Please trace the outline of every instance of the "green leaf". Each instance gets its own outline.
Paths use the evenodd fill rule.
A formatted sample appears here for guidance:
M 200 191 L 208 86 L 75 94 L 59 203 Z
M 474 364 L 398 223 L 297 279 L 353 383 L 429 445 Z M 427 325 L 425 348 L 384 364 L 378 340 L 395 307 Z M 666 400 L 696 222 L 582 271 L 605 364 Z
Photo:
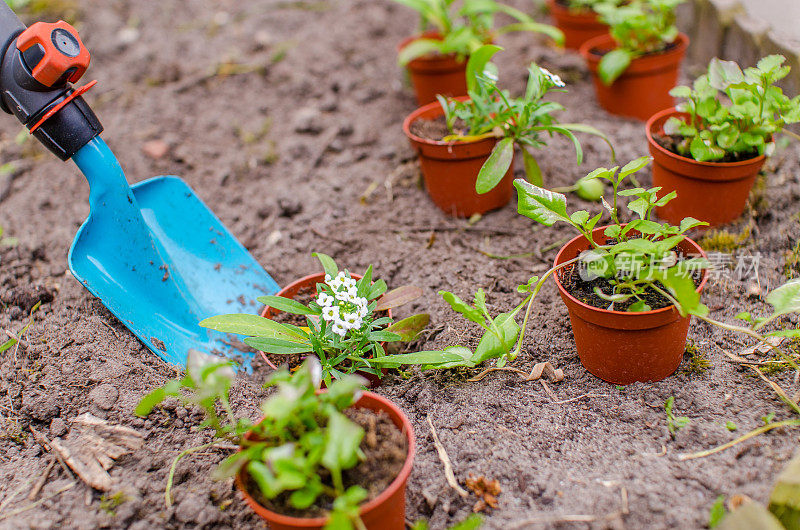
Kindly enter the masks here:
M 607 86 L 612 85 L 614 81 L 620 77 L 629 66 L 633 58 L 633 54 L 629 51 L 625 49 L 618 48 L 605 54 L 598 65 L 598 75 L 602 82 Z
M 430 323 L 430 315 L 422 313 L 424 314 L 416 314 L 396 322 L 385 330 L 400 335 L 400 341 L 406 342 L 410 342 L 416 339 L 421 331 Z
M 339 271 L 337 266 L 334 260 L 329 256 L 325 254 L 315 252 L 311 254 L 318 259 L 323 267 L 325 273 L 333 278 L 337 276 Z
M 724 61 L 715 57 L 710 60 L 708 71 L 708 79 L 711 87 L 717 90 L 724 91 L 730 86 L 744 81 L 744 76 L 738 64 L 732 61 Z M 680 96 L 684 98 L 689 96 Z
M 719 495 L 712 506 L 709 513 L 709 517 L 708 528 L 714 528 L 719 525 L 725 515 L 726 511 L 724 505 L 725 495 Z
M 280 494 L 282 490 L 279 482 L 270 469 L 262 461 L 252 460 L 247 463 L 247 472 L 256 482 L 264 496 L 271 499 Z
M 639 171 L 648 165 L 653 159 L 651 156 L 644 156 L 631 161 L 624 166 L 622 168 L 619 173 L 619 177 L 620 181 L 624 178 L 631 174 L 635 173 Z
M 524 147 L 521 148 L 523 159 L 526 177 L 529 182 L 537 186 L 543 186 L 543 179 L 540 167 L 535 158 Z
M 589 134 L 599 137 L 608 145 L 611 151 L 611 159 L 615 161 L 616 157 L 615 149 L 609 138 L 600 130 L 590 125 L 579 123 L 562 123 L 557 126 L 559 128 L 567 130 L 571 132 L 577 132 Z M 580 148 L 580 144 L 575 140 L 574 142 L 578 156 L 578 164 L 582 164 L 582 152 Z
M 375 311 L 382 311 L 403 305 L 419 298 L 423 295 L 422 289 L 416 286 L 406 285 L 395 289 L 384 294 L 381 298 L 377 300 Z
M 766 301 L 773 306 L 773 313 L 769 319 L 773 319 L 779 316 L 800 311 L 800 278 L 787 282 L 783 285 L 775 289 L 767 295 Z M 763 324 L 755 325 L 756 330 Z
M 386 330 L 379 330 L 377 331 L 373 331 L 369 333 L 368 338 L 370 341 L 379 342 L 394 342 L 402 340 L 402 337 L 399 335 Z
M 4 352 L 12 347 L 17 343 L 16 339 L 10 339 L 3 343 L 0 347 L 0 353 Z
M 483 314 L 477 309 L 463 301 L 462 299 L 453 293 L 445 291 L 439 291 L 439 293 L 443 298 L 451 307 L 455 311 L 463 315 L 467 319 L 481 325 L 485 325 L 485 320 Z
M 509 353 L 515 344 L 520 331 L 520 327 L 515 320 L 513 313 L 501 313 L 494 319 L 494 323 L 499 330 L 503 340 L 502 342 L 494 333 L 487 331 L 480 340 L 471 360 L 477 365 L 488 359 L 497 358 L 505 354 Z
M 795 457 L 790 461 L 788 465 L 779 475 L 769 500 L 769 510 L 779 519 L 786 529 L 795 529 L 800 528 L 800 453 L 797 453 Z
M 370 359 L 370 364 L 392 367 L 397 367 L 403 365 L 434 365 L 465 361 L 464 356 L 454 352 L 445 350 L 446 351 L 423 351 L 405 354 L 389 355 L 378 358 Z M 467 349 L 470 358 L 473 352 Z M 470 361 L 468 365 L 474 365 Z
M 404 66 L 415 59 L 440 51 L 443 45 L 442 41 L 431 39 L 416 39 L 401 49 L 398 54 L 398 63 L 402 66 Z
M 561 46 L 563 46 L 565 39 L 563 32 L 559 29 L 553 26 L 535 22 L 529 21 L 527 22 L 514 23 L 502 27 L 497 30 L 497 34 L 503 34 L 511 32 L 518 32 L 522 31 L 529 32 L 541 33 L 545 35 Z
M 778 68 L 785 62 L 786 59 L 783 55 L 776 54 L 765 57 L 758 61 L 757 66 L 758 69 L 764 72 L 769 72 Z
M 489 157 L 481 168 L 477 177 L 475 189 L 477 193 L 482 194 L 486 193 L 494 189 L 503 178 L 508 171 L 513 161 L 514 149 L 514 139 L 509 136 L 498 141 Z
M 164 387 L 160 387 L 155 389 L 142 398 L 142 399 L 137 405 L 135 409 L 134 414 L 141 417 L 145 417 L 150 414 L 154 407 L 163 401 L 168 396 Z
M 249 337 L 244 339 L 245 344 L 264 352 L 281 355 L 296 354 L 312 352 L 313 348 L 311 344 L 264 337 Z
M 785 530 L 784 526 L 764 507 L 757 503 L 751 501 L 742 505 L 734 511 L 728 514 L 716 528 L 719 530 Z
M 281 296 L 268 295 L 259 297 L 257 299 L 260 303 L 278 310 L 299 315 L 313 315 L 318 313 L 309 308 L 297 301 Z
M 312 481 L 306 483 L 304 487 L 293 492 L 290 497 L 290 503 L 296 508 L 302 510 L 309 508 L 324 491 L 321 483 Z
M 329 418 L 325 436 L 325 444 L 321 460 L 322 465 L 332 471 L 350 469 L 358 463 L 359 457 L 359 446 L 364 435 L 364 429 L 333 408 L 329 413 Z
M 387 289 L 387 285 L 383 279 L 379 279 L 373 283 L 367 296 L 368 300 L 372 300 L 385 293 Z
M 498 46 L 489 44 L 482 46 L 470 54 L 466 69 L 466 77 L 468 93 L 475 92 L 477 88 L 477 76 L 482 75 L 487 65 L 495 54 L 504 49 Z
M 281 337 L 303 340 L 307 339 L 307 335 L 300 328 L 276 322 L 258 315 L 246 314 L 231 314 L 212 317 L 203 320 L 198 324 L 203 327 L 224 333 L 232 333 L 251 336 L 276 338 Z
M 546 226 L 551 226 L 558 221 L 571 222 L 566 210 L 566 197 L 562 194 L 556 193 L 551 191 L 534 185 L 522 179 L 515 179 L 514 184 L 518 193 L 518 213 Z

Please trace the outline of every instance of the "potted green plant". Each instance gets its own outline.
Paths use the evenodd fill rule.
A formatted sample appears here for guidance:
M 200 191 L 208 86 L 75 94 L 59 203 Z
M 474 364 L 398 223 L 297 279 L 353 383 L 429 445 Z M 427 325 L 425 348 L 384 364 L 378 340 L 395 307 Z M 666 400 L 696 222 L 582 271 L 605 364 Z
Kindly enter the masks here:
M 324 272 L 302 278 L 283 289 L 277 295 L 259 297 L 258 301 L 266 306 L 261 316 L 244 314 L 220 315 L 203 320 L 200 325 L 220 332 L 247 335 L 243 342 L 259 351 L 275 355 L 316 356 L 322 365 L 322 381 L 327 385 L 347 374 L 359 373 L 375 384 L 383 375 L 382 370 L 373 364 L 373 360 L 387 355 L 383 345 L 387 342 L 412 341 L 429 322 L 429 315 L 420 313 L 394 323 L 390 310 L 419 298 L 422 294 L 421 289 L 411 286 L 403 286 L 388 292 L 386 283 L 381 279 L 373 282 L 371 265 L 361 277 L 346 270 L 340 271 L 333 259 L 323 253 L 314 253 L 323 266 Z M 281 312 L 288 318 L 280 322 L 276 320 Z
M 536 22 L 533 18 L 519 10 L 492 0 L 465 0 L 459 3 L 452 0 L 394 0 L 419 12 L 421 33 L 402 41 L 398 48 L 398 62 L 408 68 L 419 106 L 436 101 L 436 95 L 457 96 L 465 95 L 468 91 L 465 76 L 467 57 L 482 45 L 490 43 L 499 35 L 516 31 L 524 31 L 544 34 L 562 44 L 564 36 L 557 28 Z M 495 28 L 495 14 L 507 15 L 514 19 L 514 23 Z
M 592 8 L 596 5 L 610 0 L 547 0 L 550 13 L 555 21 L 556 27 L 564 33 L 564 48 L 576 50 L 585 42 L 590 39 L 601 36 L 608 35 L 609 31 L 608 25 L 600 21 L 597 12 Z
M 679 32 L 675 24 L 675 7 L 685 0 L 634 0 L 620 4 L 615 0 L 594 5 L 602 21 L 610 26 L 610 34 L 588 40 L 581 46 L 580 51 L 592 74 L 598 100 L 601 106 L 610 113 L 645 120 L 660 110 L 673 106 L 673 100 L 668 91 L 676 85 L 680 66 L 690 39 L 684 34 Z
M 186 455 L 225 442 L 237 446 L 239 450 L 222 461 L 213 474 L 214 479 L 235 478 L 235 484 L 250 507 L 275 530 L 312 529 L 345 530 L 350 529 L 405 529 L 405 486 L 413 465 L 415 450 L 413 427 L 403 412 L 386 398 L 360 390 L 366 381 L 357 376 L 349 375 L 331 383 L 325 391 L 319 392 L 322 370 L 318 361 L 311 356 L 292 376 L 285 368 L 272 374 L 267 384 L 277 390 L 259 406 L 263 416 L 257 423 L 234 415 L 228 394 L 234 377 L 231 364 L 218 357 L 193 351 L 189 353 L 186 376 L 168 382 L 145 396 L 136 408 L 136 415 L 146 416 L 166 398 L 173 397 L 188 405 L 200 406 L 207 416 L 204 425 L 213 428 L 216 441 L 183 451 L 172 464 L 165 494 L 168 506 L 172 501 L 170 492 L 177 462 Z
M 687 231 L 705 225 L 700 221 L 687 217 L 677 226 L 652 221 L 652 212 L 676 197 L 674 192 L 658 198 L 659 187 L 620 189 L 622 183 L 649 163 L 650 157 L 641 157 L 620 168 L 599 168 L 583 178 L 588 181 L 600 179 L 610 182 L 613 191 L 612 202 L 603 204 L 612 221 L 610 225 L 597 228 L 603 213 L 592 216 L 586 211 L 567 213 L 566 196 L 533 185 L 522 179 L 516 179 L 520 213 L 548 227 L 560 221 L 570 224 L 579 234 L 560 249 L 552 268 L 518 286 L 517 291 L 525 298 L 511 310 L 492 316 L 487 309 L 485 292 L 479 288 L 471 305 L 450 291 L 439 291 L 454 311 L 483 328 L 484 333 L 474 350 L 462 345 L 453 345 L 438 351 L 423 351 L 384 357 L 378 363 L 384 366 L 421 365 L 425 370 L 459 367 L 473 368 L 491 359 L 497 369 L 516 359 L 521 351 L 533 303 L 545 282 L 552 276 L 567 307 L 580 360 L 591 373 L 611 383 L 626 384 L 638 381 L 657 381 L 670 375 L 679 366 L 683 353 L 691 315 L 717 327 L 752 337 L 776 352 L 793 368 L 800 370 L 800 366 L 772 343 L 777 337 L 800 338 L 800 330 L 777 326 L 784 315 L 800 312 L 800 279 L 790 281 L 769 293 L 765 299 L 772 307 L 771 314 L 759 318 L 745 311 L 735 316 L 747 325 L 730 324 L 710 318 L 708 309 L 700 300 L 700 293 L 705 285 L 709 264 L 702 249 L 685 235 Z M 618 212 L 620 197 L 630 197 L 627 207 L 634 219 L 624 223 Z M 525 310 L 521 327 L 516 319 Z
M 527 88 L 523 97 L 515 98 L 497 86 L 497 69 L 489 60 L 502 48 L 486 44 L 471 55 L 467 67 L 468 96 L 459 98 L 439 97 L 439 101 L 419 108 L 405 119 L 403 129 L 412 146 L 418 153 L 426 188 L 433 202 L 447 214 L 464 217 L 480 214 L 504 206 L 511 198 L 515 145 L 521 152 L 527 177 L 533 182 L 542 184 L 541 170 L 530 150 L 545 147 L 547 137 L 555 133 L 563 135 L 574 143 L 578 165 L 582 163 L 583 151 L 575 133 L 580 132 L 597 135 L 610 144 L 604 134 L 589 125 L 558 122 L 553 114 L 563 109 L 560 104 L 546 99 L 547 93 L 563 91 L 564 84 L 559 77 L 533 63 L 529 66 Z
M 645 126 L 650 152 L 654 158 L 653 184 L 663 188 L 664 192 L 677 191 L 675 200 L 657 209 L 658 216 L 671 222 L 688 215 L 707 221 L 712 226 L 728 223 L 740 216 L 754 182 L 767 157 L 774 148 L 773 137 L 782 131 L 794 135 L 783 126 L 800 121 L 800 95 L 790 100 L 775 83 L 790 73 L 783 56 L 771 55 L 760 60 L 756 66 L 742 70 L 735 62 L 712 59 L 707 72 L 695 80 L 692 87 L 684 86 L 675 87 L 670 94 L 684 100 L 675 107 L 653 114 Z

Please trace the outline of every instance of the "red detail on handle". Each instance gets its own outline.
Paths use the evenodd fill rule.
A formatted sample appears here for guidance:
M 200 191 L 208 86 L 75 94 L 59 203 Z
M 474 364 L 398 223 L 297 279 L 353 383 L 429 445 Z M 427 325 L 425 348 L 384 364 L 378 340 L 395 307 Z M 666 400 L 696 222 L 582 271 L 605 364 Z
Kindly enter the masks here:
M 88 68 L 90 61 L 90 54 L 81 41 L 77 31 L 69 24 L 60 19 L 57 23 L 36 22 L 24 31 L 17 39 L 17 47 L 22 53 L 35 45 L 40 45 L 44 51 L 44 56 L 36 66 L 32 67 L 32 75 L 37 81 L 46 86 L 51 87 L 70 69 L 75 69 L 67 80 L 74 83 L 78 81 Z M 54 42 L 55 30 L 62 30 L 75 39 L 78 48 L 77 55 L 71 56 L 63 52 Z
M 96 84 L 98 80 L 94 80 L 77 89 L 62 101 L 47 111 L 43 117 L 33 126 L 28 130 L 32 134 L 44 123 L 56 113 L 73 100 L 86 92 Z

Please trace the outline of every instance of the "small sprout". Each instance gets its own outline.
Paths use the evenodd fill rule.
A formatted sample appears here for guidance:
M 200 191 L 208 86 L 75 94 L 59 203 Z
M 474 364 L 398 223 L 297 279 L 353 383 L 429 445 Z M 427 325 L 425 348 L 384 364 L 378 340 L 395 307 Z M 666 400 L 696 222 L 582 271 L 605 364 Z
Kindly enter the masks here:
M 766 415 L 761 417 L 762 420 L 765 426 L 767 426 L 774 422 L 773 421 L 776 415 L 775 412 L 771 412 Z
M 673 410 L 674 402 L 674 396 L 670 396 L 666 401 L 664 407 L 666 412 L 668 431 L 674 436 L 679 429 L 685 427 L 691 423 L 691 419 L 683 416 L 678 417 L 674 416 Z
M 731 421 L 727 421 L 725 427 L 726 425 L 726 429 L 732 432 L 737 430 L 738 428 L 735 422 Z
M 719 525 L 726 514 L 727 513 L 724 504 L 725 499 L 725 495 L 719 495 L 716 499 L 709 511 L 709 517 L 708 528 L 714 528 Z
M 112 495 L 104 494 L 101 497 L 99 506 L 102 511 L 113 517 L 116 516 L 116 508 L 128 500 L 123 491 L 120 491 Z

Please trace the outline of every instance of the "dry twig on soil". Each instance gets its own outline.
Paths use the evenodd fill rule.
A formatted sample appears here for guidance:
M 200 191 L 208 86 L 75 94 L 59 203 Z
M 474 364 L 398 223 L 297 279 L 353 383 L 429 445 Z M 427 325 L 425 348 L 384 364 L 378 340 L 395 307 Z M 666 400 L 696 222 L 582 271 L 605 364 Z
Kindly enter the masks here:
M 457 481 L 454 474 L 452 464 L 444 447 L 440 441 L 437 433 L 429 416 L 427 416 L 427 422 L 429 425 L 434 442 L 439 458 L 443 465 L 445 470 L 445 475 L 448 483 L 457 493 L 463 497 L 466 497 L 470 494 L 460 486 Z

